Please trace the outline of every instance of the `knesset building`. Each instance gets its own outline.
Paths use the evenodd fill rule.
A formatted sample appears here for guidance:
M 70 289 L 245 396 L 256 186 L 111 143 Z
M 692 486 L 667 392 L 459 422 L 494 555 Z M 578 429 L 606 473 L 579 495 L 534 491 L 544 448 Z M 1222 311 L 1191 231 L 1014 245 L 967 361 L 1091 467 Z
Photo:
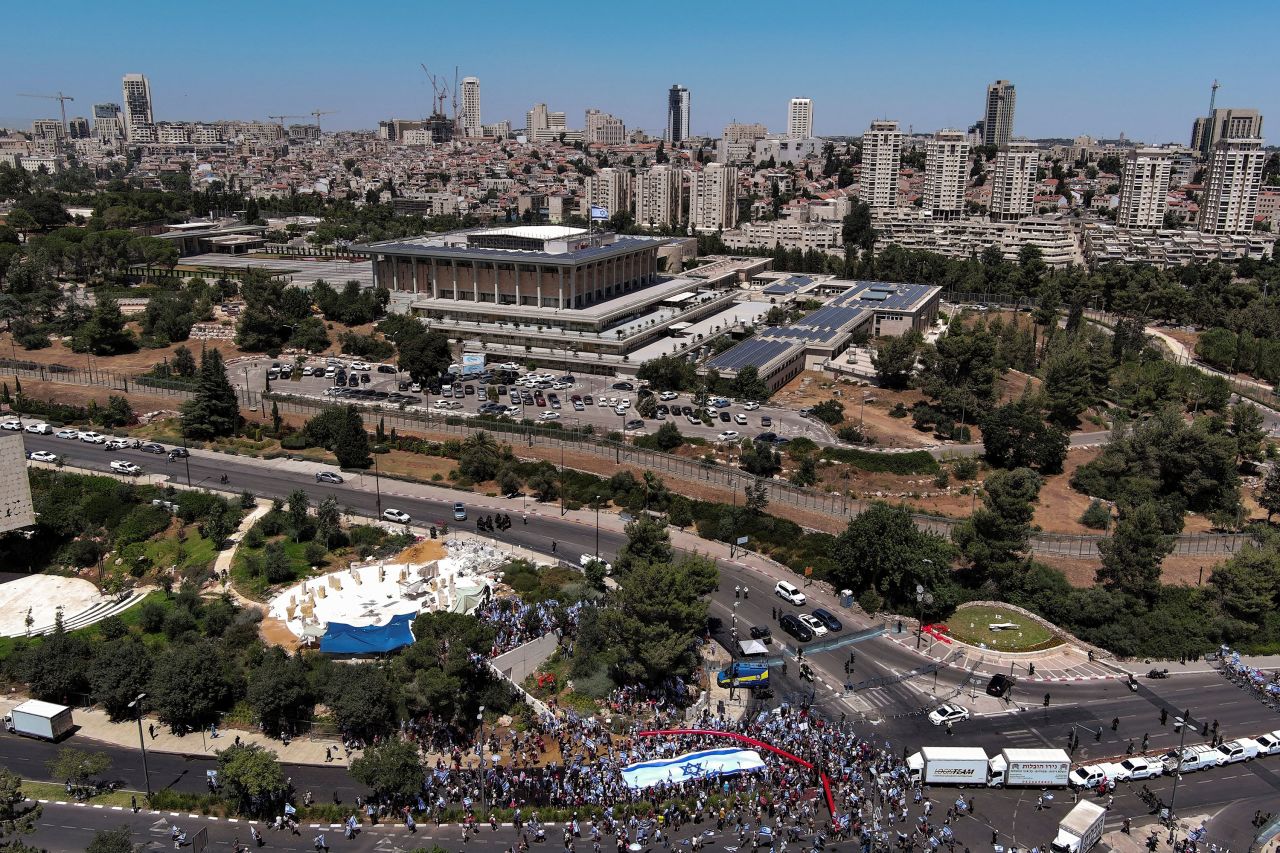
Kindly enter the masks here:
M 536 347 L 620 357 L 669 332 L 671 325 L 707 316 L 734 299 L 739 278 L 732 269 L 721 277 L 703 278 L 664 275 L 660 258 L 665 238 L 623 236 L 568 226 L 540 225 L 465 229 L 432 236 L 364 244 L 352 249 L 371 258 L 375 284 L 391 291 L 390 310 L 418 317 L 454 338 L 481 340 L 490 352 L 514 354 Z

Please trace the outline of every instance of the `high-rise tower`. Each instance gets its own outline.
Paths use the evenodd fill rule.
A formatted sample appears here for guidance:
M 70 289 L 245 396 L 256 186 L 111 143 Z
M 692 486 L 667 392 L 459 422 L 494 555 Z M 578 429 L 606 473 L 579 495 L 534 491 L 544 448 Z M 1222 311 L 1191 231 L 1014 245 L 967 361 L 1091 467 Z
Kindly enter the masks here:
M 686 139 L 691 135 L 690 128 L 691 98 L 689 90 L 678 84 L 674 84 L 670 89 L 668 95 L 668 102 L 666 136 L 666 141 L 670 143 L 678 143 Z
M 461 105 L 460 126 L 465 137 L 475 138 L 482 136 L 482 128 L 480 98 L 480 81 L 475 77 L 465 77 L 461 83 Z
M 1012 138 L 1016 94 L 1014 84 L 1005 80 L 998 80 L 987 87 L 983 124 L 983 144 L 1000 146 L 1008 143 Z

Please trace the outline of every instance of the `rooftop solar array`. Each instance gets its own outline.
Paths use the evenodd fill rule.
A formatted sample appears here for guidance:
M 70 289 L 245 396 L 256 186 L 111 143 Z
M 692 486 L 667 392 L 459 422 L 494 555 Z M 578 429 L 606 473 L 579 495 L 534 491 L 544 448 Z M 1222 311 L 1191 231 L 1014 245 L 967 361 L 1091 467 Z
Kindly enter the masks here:
M 932 289 L 932 285 L 918 284 L 873 282 L 856 282 L 853 287 L 833 300 L 832 305 L 852 306 L 860 303 L 883 310 L 909 310 Z
M 792 293 L 799 289 L 800 285 L 795 284 L 788 280 L 766 286 L 761 293 L 768 295 L 787 295 Z
M 799 346 L 799 342 L 766 338 L 753 338 L 742 342 L 715 357 L 708 363 L 709 367 L 726 370 L 736 370 L 749 365 L 760 367 L 782 354 Z

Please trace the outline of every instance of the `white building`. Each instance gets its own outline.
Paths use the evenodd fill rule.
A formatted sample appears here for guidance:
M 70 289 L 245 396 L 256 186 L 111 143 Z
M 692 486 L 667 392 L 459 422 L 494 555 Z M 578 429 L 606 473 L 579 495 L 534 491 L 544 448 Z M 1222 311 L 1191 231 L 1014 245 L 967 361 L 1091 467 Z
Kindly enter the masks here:
M 532 140 L 536 135 L 538 131 L 554 130 L 557 135 L 566 128 L 565 113 L 549 111 L 545 103 L 535 104 L 526 114 L 526 134 Z
M 1246 234 L 1252 232 L 1261 184 L 1262 169 L 1267 156 L 1261 138 L 1231 138 L 1218 140 L 1212 151 L 1205 178 L 1203 200 L 1200 209 L 1200 231 L 1211 234 Z
M 757 249 L 772 249 L 779 246 L 788 249 L 831 251 L 837 250 L 843 255 L 842 225 L 837 223 L 809 223 L 791 219 L 780 219 L 766 222 L 744 222 L 739 228 L 726 231 L 722 234 L 723 244 L 734 250 Z
M 792 98 L 789 103 L 788 110 L 787 135 L 794 138 L 809 138 L 813 136 L 813 111 L 812 98 Z
M 638 173 L 635 182 L 635 220 L 638 225 L 652 227 L 677 225 L 683 220 L 682 201 L 683 172 L 667 164 L 659 164 Z
M 61 152 L 66 136 L 66 130 L 59 119 L 39 119 L 32 122 L 31 129 L 32 140 L 35 152 L 44 155 L 57 155 Z
M 987 88 L 983 125 L 983 144 L 1001 146 L 1009 143 L 1012 139 L 1014 112 L 1016 97 L 1014 84 L 1005 80 L 997 80 Z
M 990 210 L 991 219 L 999 221 L 1020 219 L 1033 213 L 1039 161 L 1039 153 L 1032 143 L 1024 141 L 1015 141 L 1001 147 L 997 155 L 991 189 Z
M 126 138 L 130 141 L 154 141 L 154 139 L 135 139 L 135 132 L 143 126 L 149 126 L 154 124 L 152 100 L 148 80 L 144 74 L 124 74 L 122 85 L 124 110 L 124 123 Z M 141 135 L 154 137 L 154 129 Z
M 157 141 L 162 144 L 175 145 L 183 145 L 191 143 L 191 130 L 189 124 L 174 122 L 161 122 L 155 125 L 157 136 Z
M 737 198 L 738 169 L 734 166 L 708 162 L 702 169 L 691 173 L 690 210 L 690 220 L 694 229 L 701 232 L 711 232 L 727 230 L 736 226 L 738 213 Z
M 691 98 L 689 90 L 678 84 L 674 84 L 668 92 L 668 101 L 666 135 L 666 142 L 671 143 L 679 143 L 691 136 L 690 124 L 691 118 Z
M 901 163 L 902 135 L 897 121 L 878 120 L 872 122 L 869 129 L 862 137 L 862 156 L 860 186 L 860 199 L 874 208 L 892 208 L 897 206 L 898 177 Z
M 124 129 L 122 121 L 120 105 L 112 103 L 95 104 L 93 109 L 94 121 L 93 133 L 102 145 L 107 146 L 113 145 L 124 138 Z
M 588 108 L 585 115 L 584 136 L 585 142 L 589 144 L 598 144 L 608 146 L 619 146 L 625 144 L 626 134 L 624 123 L 616 117 L 595 108 Z
M 1167 205 L 1172 167 L 1172 157 L 1168 150 L 1157 147 L 1144 147 L 1130 150 L 1124 161 L 1116 222 L 1117 226 L 1124 229 L 1142 229 L 1153 230 L 1163 228 L 1163 220 Z
M 479 78 L 468 76 L 461 81 L 461 112 L 460 121 L 463 134 L 469 138 L 477 138 L 483 135 L 481 116 L 480 85 Z
M 498 139 L 505 139 L 511 136 L 512 130 L 511 125 L 509 120 L 504 120 L 491 124 L 482 125 L 483 136 Z
M 1219 141 L 1225 139 L 1262 138 L 1263 117 L 1257 109 L 1229 108 L 1215 108 L 1210 116 L 1197 118 L 1193 126 L 1191 147 L 1207 158 Z
M 610 216 L 631 210 L 632 185 L 631 176 L 627 170 L 610 167 L 597 169 L 594 174 L 587 176 L 584 182 L 584 214 L 589 215 L 589 206 L 596 206 L 605 208 Z
M 925 186 L 923 208 L 931 212 L 934 217 L 948 219 L 962 216 L 965 210 L 965 192 L 968 176 L 970 147 L 966 134 L 962 131 L 945 129 L 937 132 L 926 145 Z

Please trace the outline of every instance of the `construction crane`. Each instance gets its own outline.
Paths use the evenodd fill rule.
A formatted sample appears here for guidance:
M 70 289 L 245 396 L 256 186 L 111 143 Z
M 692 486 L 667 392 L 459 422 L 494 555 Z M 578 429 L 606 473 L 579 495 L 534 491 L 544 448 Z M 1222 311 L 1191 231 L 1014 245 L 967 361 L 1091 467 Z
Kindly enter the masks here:
M 297 118 L 302 119 L 307 117 L 307 115 L 269 115 L 266 117 L 282 125 L 285 119 Z
M 431 74 L 423 62 L 419 64 L 426 75 L 433 89 L 433 115 L 445 116 L 444 111 L 445 102 L 449 97 L 450 89 L 447 79 Z
M 320 116 L 333 114 L 339 111 L 325 111 L 316 109 L 310 112 L 309 115 L 314 116 L 318 131 L 320 128 Z
M 1216 97 L 1217 90 L 1220 88 L 1219 82 L 1215 79 L 1212 84 L 1211 89 L 1211 96 L 1209 104 L 1209 110 L 1208 115 L 1212 118 Z
M 52 95 L 30 94 L 26 94 L 18 93 L 20 97 L 36 98 L 58 100 L 60 103 L 62 123 L 65 132 L 67 129 L 67 122 L 65 104 L 66 101 L 73 101 L 74 97 L 65 95 L 60 91 L 56 94 Z

